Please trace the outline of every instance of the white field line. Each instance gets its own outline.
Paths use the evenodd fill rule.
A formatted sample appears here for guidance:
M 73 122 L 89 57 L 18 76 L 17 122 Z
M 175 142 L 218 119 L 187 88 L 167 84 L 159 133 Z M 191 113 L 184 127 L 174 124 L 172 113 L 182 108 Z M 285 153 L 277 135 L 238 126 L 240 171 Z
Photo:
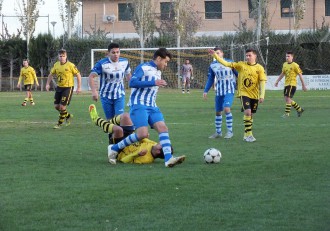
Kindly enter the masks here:
M 42 121 L 44 122 L 37 121 L 21 121 L 5 120 L 1 121 L 0 119 L 0 124 L 5 124 L 5 123 L 9 124 L 13 123 L 20 124 L 52 124 L 56 123 L 56 120 L 52 121 Z M 280 123 L 276 124 L 272 123 L 263 123 L 261 124 L 255 121 L 254 125 L 257 126 L 276 127 L 282 127 L 295 126 L 298 124 L 290 123 L 291 124 L 284 123 Z M 169 125 L 186 126 L 214 126 L 214 123 L 190 123 L 186 122 L 188 123 L 165 123 Z M 311 123 L 299 124 L 299 126 L 310 127 L 329 127 L 330 125 L 330 121 L 329 123 L 325 123 L 319 124 Z M 77 125 L 81 125 L 92 124 L 92 122 L 73 122 L 72 125 L 77 124 Z M 233 126 L 243 126 L 243 123 L 237 123 Z M 291 121 L 289 122 L 293 122 L 295 121 Z

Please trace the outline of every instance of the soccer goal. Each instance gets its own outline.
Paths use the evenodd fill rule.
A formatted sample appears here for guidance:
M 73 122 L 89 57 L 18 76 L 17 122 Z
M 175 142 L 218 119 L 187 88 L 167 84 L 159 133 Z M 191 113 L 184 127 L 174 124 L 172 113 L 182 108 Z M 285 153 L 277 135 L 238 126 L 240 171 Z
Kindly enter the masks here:
M 213 59 L 208 53 L 208 49 L 216 47 L 214 46 L 210 47 L 193 47 L 171 48 L 167 48 L 173 56 L 166 69 L 161 73 L 163 74 L 162 78 L 166 80 L 169 88 L 180 88 L 181 86 L 180 72 L 181 66 L 184 63 L 185 59 L 189 59 L 191 64 L 193 67 L 193 78 L 191 81 L 191 88 L 199 89 L 203 89 L 207 80 L 207 75 L 209 66 Z M 130 49 L 121 48 L 121 57 L 129 58 L 130 66 L 133 71 L 140 63 L 152 60 L 153 54 L 159 48 L 128 48 Z M 233 60 L 239 61 L 245 59 L 245 50 L 247 46 L 252 47 L 256 47 L 255 44 L 250 44 L 240 45 L 230 44 L 232 45 L 220 47 L 224 50 L 224 56 Z M 107 56 L 107 49 L 91 49 L 91 68 L 99 60 Z M 262 63 L 266 64 L 265 58 Z

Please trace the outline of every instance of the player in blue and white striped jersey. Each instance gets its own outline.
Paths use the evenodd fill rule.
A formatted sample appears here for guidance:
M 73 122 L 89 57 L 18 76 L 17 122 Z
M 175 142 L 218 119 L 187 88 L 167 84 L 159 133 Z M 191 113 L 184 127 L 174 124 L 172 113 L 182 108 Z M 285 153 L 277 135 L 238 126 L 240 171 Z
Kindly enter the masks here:
M 94 82 L 94 78 L 100 76 L 100 82 L 99 93 L 102 106 L 107 120 L 112 118 L 123 113 L 125 106 L 125 93 L 124 80 L 125 76 L 129 82 L 131 75 L 131 69 L 129 64 L 128 59 L 120 57 L 120 51 L 119 44 L 115 43 L 110 43 L 108 47 L 108 57 L 102 59 L 97 62 L 91 71 L 89 78 L 89 82 L 92 92 L 93 101 L 97 101 L 99 96 Z
M 131 93 L 129 105 L 130 105 L 130 116 L 136 129 L 134 133 L 130 135 L 123 140 L 116 144 L 109 146 L 108 153 L 109 162 L 112 164 L 116 164 L 116 157 L 119 151 L 129 145 L 148 137 L 149 136 L 148 127 L 149 125 L 158 132 L 160 143 L 162 145 L 162 149 L 164 153 L 165 167 L 171 167 L 184 161 L 185 156 L 176 157 L 172 156 L 172 147 L 167 126 L 165 125 L 163 114 L 157 106 L 156 101 L 157 94 L 159 87 L 163 87 L 167 86 L 167 82 L 161 78 L 161 70 L 165 69 L 172 56 L 165 48 L 159 48 L 154 54 L 152 61 L 145 63 L 139 65 L 134 72 L 129 85 L 131 89 Z
M 224 138 L 229 139 L 233 137 L 233 117 L 231 112 L 231 108 L 234 98 L 235 89 L 236 85 L 236 80 L 237 72 L 234 70 L 221 64 L 215 60 L 210 65 L 208 72 L 208 79 L 204 91 L 203 95 L 204 99 L 207 99 L 207 94 L 210 89 L 214 83 L 215 89 L 215 109 L 216 113 L 215 118 L 215 124 L 216 132 L 208 138 L 218 138 L 222 136 L 222 112 L 225 111 L 227 132 Z M 218 55 L 218 56 L 223 57 L 223 52 L 220 47 L 215 47 L 214 50 Z M 228 62 L 232 62 L 232 60 L 226 59 Z

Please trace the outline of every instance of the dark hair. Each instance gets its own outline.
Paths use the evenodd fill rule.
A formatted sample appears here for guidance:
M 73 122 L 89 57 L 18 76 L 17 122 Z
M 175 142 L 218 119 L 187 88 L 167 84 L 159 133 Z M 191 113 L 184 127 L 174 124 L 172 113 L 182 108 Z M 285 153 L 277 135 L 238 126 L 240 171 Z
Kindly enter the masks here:
M 156 158 L 164 159 L 165 156 L 164 155 L 163 149 L 160 149 L 160 154 L 155 157 Z M 171 154 L 173 154 L 174 150 L 173 152 L 173 148 L 171 145 Z
M 293 56 L 295 54 L 291 51 L 288 51 L 285 53 Z
M 220 47 L 216 46 L 213 50 L 215 51 L 219 50 L 222 51 L 222 49 Z
M 255 54 L 256 55 L 257 55 L 257 51 L 254 49 L 250 48 L 248 49 L 247 49 L 245 53 L 251 52 Z
M 23 59 L 23 62 L 26 61 L 29 63 L 29 59 Z
M 172 54 L 165 48 L 159 48 L 154 54 L 153 58 L 155 61 L 158 56 L 162 58 L 163 59 L 167 58 L 165 57 L 170 57 L 168 58 L 172 59 Z
M 114 48 L 120 48 L 119 44 L 115 43 L 110 43 L 108 46 L 108 51 L 109 51 Z
M 60 49 L 58 52 L 58 54 L 66 54 L 68 52 L 64 49 Z

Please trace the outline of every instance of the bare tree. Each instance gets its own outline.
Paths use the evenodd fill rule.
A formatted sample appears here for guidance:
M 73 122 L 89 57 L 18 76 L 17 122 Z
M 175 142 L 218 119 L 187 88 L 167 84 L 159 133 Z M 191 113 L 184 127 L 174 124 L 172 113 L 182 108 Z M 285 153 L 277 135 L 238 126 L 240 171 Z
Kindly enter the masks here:
M 177 37 L 179 40 L 178 44 L 182 44 L 186 45 L 191 39 L 201 25 L 201 18 L 196 11 L 193 4 L 188 0 L 172 0 L 172 7 L 173 15 L 164 20 L 160 19 L 161 24 L 157 29 L 161 36 L 166 34 L 172 37 Z
M 270 30 L 270 17 L 268 8 L 269 2 L 269 0 L 252 0 L 251 2 L 251 6 L 253 10 L 250 13 L 252 16 L 257 25 L 256 29 L 257 37 L 258 37 L 257 40 L 261 39 L 260 38 L 260 35 L 262 35 L 266 36 Z
M 296 30 L 300 28 L 300 22 L 304 17 L 305 11 L 306 9 L 305 4 L 305 0 L 292 0 L 292 4 L 291 8 L 293 13 L 294 19 L 294 29 Z
M 64 31 L 66 31 L 69 39 L 70 37 L 71 39 L 71 31 L 74 25 L 74 20 L 77 14 L 81 3 L 80 4 L 80 0 L 65 0 L 65 4 L 63 6 L 63 2 L 60 0 L 58 0 L 58 4 L 60 12 L 60 16 L 63 26 Z
M 155 19 L 154 8 L 151 0 L 131 0 L 130 2 L 132 5 L 133 12 L 132 13 L 132 20 L 134 27 L 140 38 L 140 44 L 141 48 L 144 48 L 144 45 L 147 40 L 148 39 L 153 36 L 153 34 L 155 30 L 156 25 L 155 24 Z
M 3 0 L 0 0 L 0 14 L 2 14 L 2 10 Z
M 35 31 L 35 26 L 39 16 L 38 4 L 39 5 L 45 4 L 43 0 L 15 0 L 17 1 L 18 9 L 15 9 L 16 12 L 20 22 L 22 26 L 23 34 L 25 35 L 27 42 L 29 41 Z

